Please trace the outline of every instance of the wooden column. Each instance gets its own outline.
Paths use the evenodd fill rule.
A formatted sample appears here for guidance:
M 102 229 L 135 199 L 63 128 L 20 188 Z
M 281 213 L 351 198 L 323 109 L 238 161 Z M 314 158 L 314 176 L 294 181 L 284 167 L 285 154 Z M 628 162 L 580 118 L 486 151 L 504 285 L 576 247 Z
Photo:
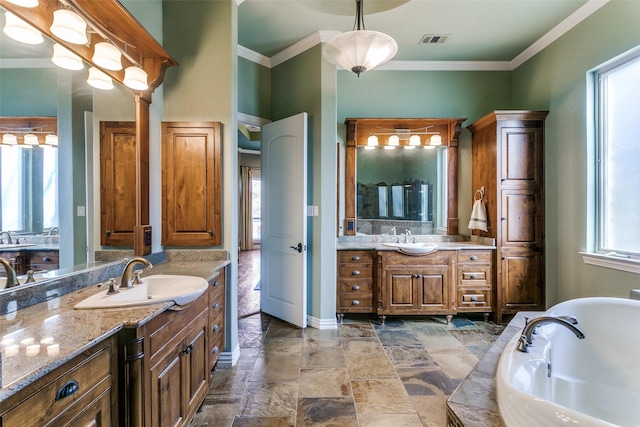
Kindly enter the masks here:
M 139 93 L 134 95 L 135 103 L 136 129 L 136 180 L 135 184 L 136 188 L 136 218 L 134 232 L 134 256 L 143 256 L 151 253 L 151 227 L 149 224 L 149 106 L 151 102 L 151 96 L 149 93 L 148 98 Z

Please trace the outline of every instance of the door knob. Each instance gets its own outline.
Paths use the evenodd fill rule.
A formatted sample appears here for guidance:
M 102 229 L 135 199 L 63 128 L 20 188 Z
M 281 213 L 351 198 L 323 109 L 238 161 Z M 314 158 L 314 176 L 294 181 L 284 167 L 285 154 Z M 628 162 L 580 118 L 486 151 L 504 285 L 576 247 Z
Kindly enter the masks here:
M 298 245 L 296 246 L 290 246 L 289 248 L 296 250 L 300 253 L 302 252 L 302 243 L 298 243 Z

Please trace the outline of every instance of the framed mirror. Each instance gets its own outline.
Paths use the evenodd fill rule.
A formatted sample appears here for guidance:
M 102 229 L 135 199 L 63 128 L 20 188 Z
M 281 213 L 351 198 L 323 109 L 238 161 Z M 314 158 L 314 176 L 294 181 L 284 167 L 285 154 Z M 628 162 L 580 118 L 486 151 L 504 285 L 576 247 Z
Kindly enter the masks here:
M 457 203 L 457 155 L 458 139 L 462 123 L 467 119 L 397 119 L 349 118 L 345 120 L 347 132 L 345 158 L 345 235 L 365 234 L 369 235 L 400 234 L 408 229 L 414 234 L 446 234 L 453 235 L 458 233 Z

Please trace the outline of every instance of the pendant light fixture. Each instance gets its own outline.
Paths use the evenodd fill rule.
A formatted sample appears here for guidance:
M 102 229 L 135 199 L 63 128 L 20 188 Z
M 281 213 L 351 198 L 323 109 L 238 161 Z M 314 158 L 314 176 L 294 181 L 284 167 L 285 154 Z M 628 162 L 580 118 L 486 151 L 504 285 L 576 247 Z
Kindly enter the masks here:
M 47 134 L 45 138 L 45 143 L 46 145 L 57 146 L 58 144 L 58 136 L 54 134 Z
M 39 144 L 38 137 L 34 134 L 28 133 L 23 136 L 23 143 L 28 146 L 40 145 Z
M 4 134 L 2 137 L 2 143 L 8 145 L 17 145 L 17 138 L 15 134 Z
M 114 88 L 113 82 L 110 76 L 95 67 L 91 67 L 88 71 L 88 76 L 87 83 L 93 87 L 98 89 L 105 90 L 110 90 Z
M 398 46 L 395 40 L 389 35 L 380 32 L 364 29 L 363 0 L 356 0 L 356 15 L 353 31 L 337 34 L 323 46 L 323 55 L 327 60 L 336 65 L 353 72 L 358 76 L 364 72 L 391 60 L 397 52 Z
M 53 22 L 50 29 L 53 34 L 61 39 L 70 43 L 79 45 L 86 44 L 88 40 L 86 32 L 87 28 L 87 24 L 79 15 L 72 11 L 67 9 L 60 9 L 53 12 Z
M 122 69 L 121 54 L 120 50 L 110 43 L 108 42 L 99 42 L 94 47 L 94 53 L 92 60 L 95 64 L 105 69 L 116 71 Z
M 438 134 L 434 135 L 432 135 L 430 139 L 430 145 L 434 146 L 438 146 L 442 145 L 442 139 L 440 135 Z
M 12 13 L 7 11 L 5 14 L 5 20 L 4 33 L 9 37 L 15 40 L 26 44 L 30 44 L 34 45 L 43 43 L 44 39 L 41 33 L 36 29 Z
M 148 90 L 148 85 L 147 81 L 148 77 L 147 73 L 142 69 L 135 66 L 130 66 L 125 69 L 125 75 L 123 81 L 124 84 L 128 87 L 135 90 Z
M 57 43 L 53 44 L 53 51 L 52 62 L 56 65 L 62 68 L 70 70 L 79 70 L 84 68 L 84 63 L 80 57 L 63 46 Z

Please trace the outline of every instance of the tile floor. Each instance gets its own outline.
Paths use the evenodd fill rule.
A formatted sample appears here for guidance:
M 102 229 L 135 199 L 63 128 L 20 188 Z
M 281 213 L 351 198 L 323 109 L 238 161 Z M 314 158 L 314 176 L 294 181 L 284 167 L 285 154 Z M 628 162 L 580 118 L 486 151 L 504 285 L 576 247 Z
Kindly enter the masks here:
M 322 426 L 401 427 L 417 426 L 446 427 L 445 401 L 502 331 L 502 327 L 481 321 L 483 316 L 474 317 L 456 316 L 451 325 L 446 325 L 444 318 L 424 317 L 387 318 L 386 325 L 381 327 L 376 316 L 347 316 L 337 330 L 300 329 L 264 314 L 258 314 L 239 319 L 240 359 L 236 367 L 213 372 L 213 384 L 200 412 L 192 425 L 196 427 L 283 426 Z

